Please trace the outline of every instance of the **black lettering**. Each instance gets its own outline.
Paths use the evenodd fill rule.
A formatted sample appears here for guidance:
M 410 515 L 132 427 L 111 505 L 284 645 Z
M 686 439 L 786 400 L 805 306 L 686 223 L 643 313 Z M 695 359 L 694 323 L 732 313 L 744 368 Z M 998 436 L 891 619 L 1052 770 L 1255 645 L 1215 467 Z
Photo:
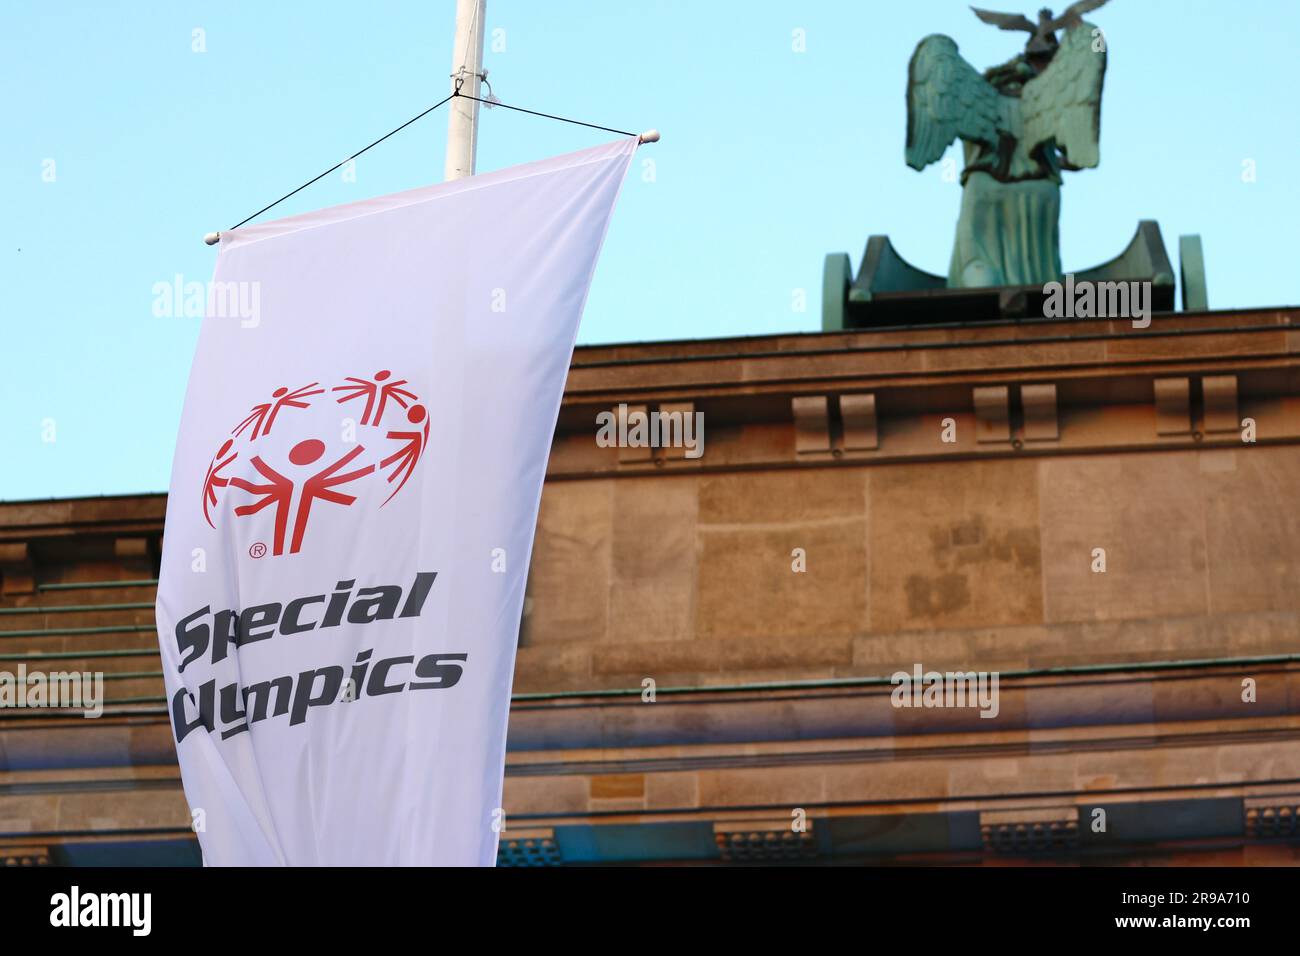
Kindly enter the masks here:
M 386 685 L 385 679 L 390 669 L 397 664 L 409 664 L 415 659 L 411 656 L 381 660 L 375 664 L 366 688 L 368 696 L 377 696 L 400 692 L 406 684 Z
M 206 623 L 188 626 L 192 623 L 210 613 L 210 605 L 204 607 L 183 619 L 176 625 L 175 634 L 179 652 L 183 658 L 178 666 L 178 672 L 182 672 L 188 664 L 202 656 L 209 643 L 210 632 Z M 188 657 L 184 656 L 191 651 Z
M 317 595 L 293 600 L 286 606 L 280 626 L 281 633 L 288 635 L 307 631 L 316 627 L 316 623 L 301 624 L 298 618 L 303 608 L 309 604 L 318 603 L 323 603 L 327 600 L 325 595 Z
M 336 584 L 336 592 L 330 597 L 325 615 L 319 626 L 323 628 L 339 626 L 349 595 L 350 588 L 355 584 L 354 580 L 341 581 Z
M 202 716 L 197 717 L 192 721 L 187 722 L 184 715 L 184 702 L 188 698 L 192 703 L 193 699 L 186 687 L 180 687 L 172 698 L 172 714 L 175 736 L 178 745 L 193 731 L 204 727 Z
M 272 688 L 276 691 L 276 701 L 273 716 L 279 717 L 288 713 L 293 687 L 292 678 L 286 675 L 269 681 L 260 682 L 243 689 L 243 694 L 246 711 L 251 711 L 250 723 L 266 719 L 269 699 Z M 250 707 L 250 699 L 254 700 Z
M 294 696 L 290 721 L 291 726 L 305 722 L 309 706 L 319 706 L 337 701 L 344 676 L 344 669 L 339 666 L 328 666 L 319 669 L 300 672 Z M 312 691 L 318 677 L 324 677 L 324 686 L 320 692 L 313 696 Z
M 212 660 L 214 664 L 225 659 L 230 644 L 237 644 L 238 629 L 240 615 L 237 610 L 223 610 L 214 615 L 214 632 L 212 652 Z
M 199 691 L 198 709 L 201 721 L 210 733 L 216 726 L 216 682 L 214 678 L 200 684 Z
M 349 609 L 347 619 L 349 623 L 363 624 L 378 620 L 393 619 L 402 593 L 400 586 L 381 586 L 362 589 L 357 592 L 358 598 Z M 376 595 L 373 597 L 361 597 L 367 595 Z
M 246 712 L 239 709 L 239 686 L 236 682 L 222 686 L 219 697 L 221 722 L 225 724 L 232 724 L 238 721 L 242 721 L 246 716 Z
M 422 572 L 417 574 L 405 603 L 399 616 L 403 618 L 416 617 L 420 615 L 425 601 L 437 575 L 437 572 Z
M 350 678 L 357 697 L 361 697 L 361 690 L 364 684 L 369 659 L 374 650 L 367 649 L 358 653 Z
M 468 656 L 465 652 L 457 654 L 432 654 L 421 659 L 415 669 L 415 676 L 430 679 L 423 682 L 412 681 L 408 686 L 409 689 L 451 688 L 458 683 L 463 673 L 463 667 L 459 664 L 442 662 L 455 661 L 466 661 Z
M 279 618 L 282 608 L 281 604 L 273 603 L 245 609 L 239 617 L 236 644 L 239 646 L 267 639 L 275 634 L 275 625 Z M 255 633 L 255 628 L 268 627 L 264 633 Z

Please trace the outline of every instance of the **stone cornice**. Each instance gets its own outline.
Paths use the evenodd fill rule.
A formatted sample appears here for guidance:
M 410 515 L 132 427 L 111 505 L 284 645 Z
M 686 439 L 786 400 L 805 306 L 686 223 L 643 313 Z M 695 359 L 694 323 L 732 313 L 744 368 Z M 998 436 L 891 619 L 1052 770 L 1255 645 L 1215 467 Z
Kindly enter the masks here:
M 1039 320 L 586 346 L 575 349 L 548 470 L 549 479 L 558 479 L 998 456 L 1243 446 L 1234 430 L 1207 431 L 1201 415 L 1204 378 L 1231 379 L 1233 401 L 1224 414 L 1257 420 L 1259 444 L 1300 441 L 1300 308 L 1271 309 L 1157 315 L 1149 329 L 1135 329 L 1125 320 Z M 0 542 L 56 536 L 154 534 L 161 531 L 166 495 L 153 494 L 0 502 Z M 704 457 L 693 460 L 678 454 L 647 454 L 638 460 L 595 445 L 596 414 L 622 403 L 704 412 L 707 432 Z M 875 447 L 847 447 L 840 439 L 845 397 L 870 396 L 880 435 Z M 825 449 L 809 451 L 797 448 L 795 399 L 826 400 Z M 1187 382 L 1189 421 L 1182 431 L 1160 432 L 1156 381 Z M 1009 429 L 1004 441 L 977 438 L 981 423 L 976 388 L 1005 388 Z M 1026 387 L 1052 388 L 1053 400 L 1033 406 L 1059 415 L 1056 438 L 1029 439 L 1022 423 Z M 956 422 L 956 441 L 936 440 L 944 418 Z

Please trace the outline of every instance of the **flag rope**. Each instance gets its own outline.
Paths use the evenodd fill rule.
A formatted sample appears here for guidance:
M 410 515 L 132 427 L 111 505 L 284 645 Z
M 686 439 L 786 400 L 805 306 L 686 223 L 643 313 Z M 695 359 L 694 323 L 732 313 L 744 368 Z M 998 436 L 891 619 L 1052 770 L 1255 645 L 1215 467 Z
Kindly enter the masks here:
M 633 136 L 637 134 L 622 130 L 602 126 L 559 116 L 526 109 L 514 106 L 492 99 L 485 99 L 463 93 L 454 93 L 453 96 L 459 96 L 485 104 L 490 108 L 495 107 L 521 112 L 540 117 L 622 135 Z
M 408 126 L 449 102 L 454 96 L 458 95 L 458 90 L 447 97 L 350 156 L 236 224 L 229 228 L 236 229 L 243 225 L 321 179 Z
M 483 103 L 490 107 L 498 107 L 571 124 L 632 137 L 637 134 L 572 119 L 513 106 L 494 100 L 483 99 L 460 91 L 463 80 L 458 77 L 452 94 L 407 121 L 340 162 L 231 227 L 232 231 L 242 226 L 343 166 L 393 135 L 449 102 L 456 97 L 462 97 Z

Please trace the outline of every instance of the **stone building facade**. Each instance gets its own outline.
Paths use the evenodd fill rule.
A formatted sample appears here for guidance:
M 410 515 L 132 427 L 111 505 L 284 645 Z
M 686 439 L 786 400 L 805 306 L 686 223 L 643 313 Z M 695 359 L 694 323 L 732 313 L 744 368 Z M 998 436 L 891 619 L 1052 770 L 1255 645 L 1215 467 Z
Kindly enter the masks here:
M 578 348 L 569 377 L 542 502 L 518 654 L 507 767 L 502 863 L 725 862 L 1294 864 L 1300 847 L 1300 494 L 1300 309 L 1160 314 L 1148 330 L 1111 320 L 1013 321 Z M 38 710 L 0 710 L 0 853 L 7 863 L 198 862 L 166 717 L 152 611 L 165 497 L 135 496 L 0 503 L 0 670 L 103 670 L 107 708 L 97 720 Z M 679 448 L 600 447 L 595 416 L 619 406 L 704 414 L 704 455 L 691 459 Z M 997 673 L 996 717 L 972 707 L 897 707 L 893 673 Z

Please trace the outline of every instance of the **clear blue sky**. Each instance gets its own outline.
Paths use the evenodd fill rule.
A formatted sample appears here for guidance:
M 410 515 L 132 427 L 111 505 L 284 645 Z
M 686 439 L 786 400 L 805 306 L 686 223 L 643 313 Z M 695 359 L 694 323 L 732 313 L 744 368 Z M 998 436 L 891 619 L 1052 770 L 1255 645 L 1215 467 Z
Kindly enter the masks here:
M 0 151 L 1 499 L 164 490 L 199 320 L 153 316 L 153 286 L 176 276 L 207 282 L 216 254 L 199 240 L 209 229 L 226 228 L 445 96 L 452 40 L 454 2 L 45 2 L 9 0 L 0 13 L 3 145 Z M 581 342 L 743 335 L 819 328 L 821 268 L 826 252 L 848 251 L 856 266 L 868 234 L 888 232 L 904 257 L 931 272 L 945 273 L 960 192 L 933 166 L 920 175 L 903 166 L 905 66 L 915 45 L 928 32 L 947 32 L 979 69 L 1012 57 L 1024 41 L 980 24 L 963 4 L 949 0 L 718 0 L 706 3 L 683 0 L 489 0 L 487 65 L 495 92 L 505 102 L 631 130 L 659 127 L 663 141 L 640 152 L 621 200 L 587 307 Z M 1295 230 L 1300 218 L 1300 126 L 1295 73 L 1300 5 L 1290 0 L 1114 0 L 1092 16 L 1110 40 L 1100 169 L 1069 176 L 1063 199 L 1063 260 L 1067 271 L 1091 266 L 1122 251 L 1140 218 L 1158 219 L 1172 257 L 1181 232 L 1204 236 L 1212 308 L 1300 303 Z M 438 181 L 442 170 L 446 115 L 433 114 L 360 158 L 354 184 L 333 175 L 277 208 L 280 216 Z M 479 170 L 494 169 L 603 142 L 609 135 L 497 110 L 483 114 Z M 192 52 L 193 29 L 204 29 L 207 53 Z M 792 309 L 795 289 L 808 290 L 806 312 Z M 1039 4 L 986 2 L 1030 14 Z M 1242 182 L 1243 161 L 1254 160 L 1257 181 Z M 795 29 L 806 31 L 806 53 L 792 50 Z M 643 181 L 645 159 L 655 161 L 654 182 Z M 504 51 L 490 49 L 495 30 L 503 30 Z

